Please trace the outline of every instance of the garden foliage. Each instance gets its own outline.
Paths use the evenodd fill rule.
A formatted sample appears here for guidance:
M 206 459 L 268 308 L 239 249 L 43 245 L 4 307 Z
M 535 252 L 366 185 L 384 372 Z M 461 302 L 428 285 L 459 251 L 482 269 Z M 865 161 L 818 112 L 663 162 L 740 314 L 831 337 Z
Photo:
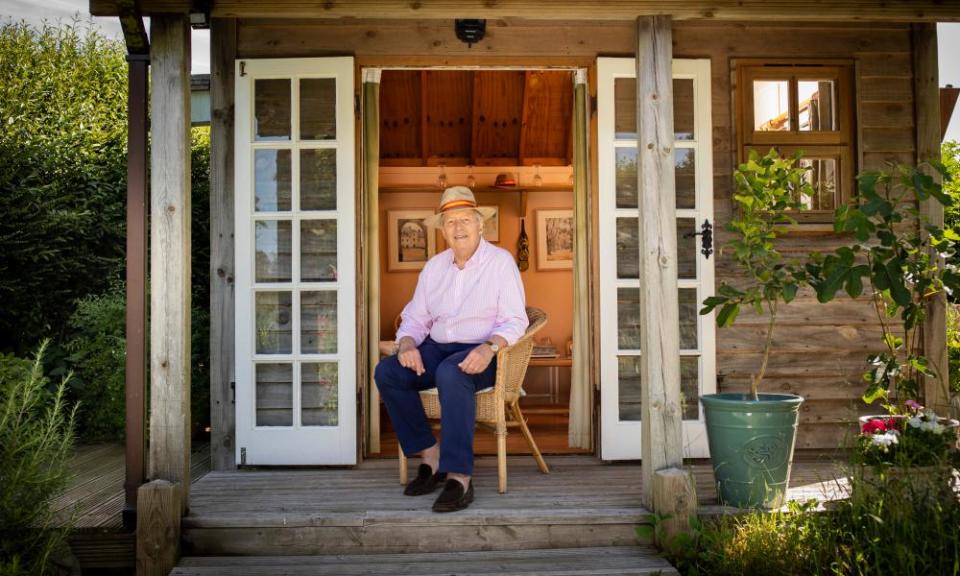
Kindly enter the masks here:
M 70 518 L 55 518 L 49 505 L 65 486 L 68 479 L 67 461 L 73 445 L 73 431 L 75 411 L 67 408 L 64 397 L 68 379 L 64 379 L 51 393 L 42 371 L 43 346 L 33 362 L 6 355 L 0 355 L 0 488 L 0 574 L 5 576 L 40 575 L 49 573 L 54 558 L 60 553 L 70 524 Z
M 0 349 L 23 354 L 48 335 L 57 340 L 63 336 L 76 299 L 103 291 L 123 257 L 126 172 L 126 64 L 122 43 L 106 40 L 78 24 L 35 28 L 22 23 L 0 23 L 0 150 L 0 308 Z

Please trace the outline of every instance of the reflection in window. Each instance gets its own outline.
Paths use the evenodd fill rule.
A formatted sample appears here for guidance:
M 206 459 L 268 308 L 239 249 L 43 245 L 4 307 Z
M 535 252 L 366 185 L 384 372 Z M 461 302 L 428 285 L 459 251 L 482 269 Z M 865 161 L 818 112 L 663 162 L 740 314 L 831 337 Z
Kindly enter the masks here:
M 291 262 L 292 252 L 291 242 L 292 238 L 291 222 L 287 220 L 282 221 L 258 220 L 255 224 L 255 282 L 286 282 L 292 279 L 292 266 Z
M 255 298 L 256 354 L 290 354 L 292 350 L 292 292 L 257 292 Z
M 293 426 L 293 395 L 292 366 L 288 364 L 257 364 L 256 369 L 256 426 Z
M 813 196 L 799 199 L 804 209 L 809 210 L 834 210 L 837 206 L 838 181 L 837 160 L 832 158 L 801 158 L 800 166 L 807 169 L 804 177 L 813 189 Z
M 619 356 L 618 361 L 618 385 L 619 417 L 620 421 L 640 421 L 642 405 L 641 400 L 641 365 L 639 356 Z
M 255 151 L 255 201 L 254 210 L 260 212 L 287 211 L 291 210 L 291 150 L 276 150 L 262 149 Z
M 677 209 L 696 209 L 696 175 L 695 152 L 694 148 L 675 148 L 674 152 L 675 168 L 676 206 Z
M 641 345 L 640 322 L 641 318 L 640 299 L 640 288 L 618 288 L 617 316 L 618 332 L 618 349 L 623 350 L 639 350 Z
M 784 80 L 754 80 L 753 85 L 753 97 L 755 131 L 787 131 L 791 130 L 789 112 L 789 82 Z
M 639 278 L 639 226 L 637 217 L 617 217 L 616 222 L 616 248 L 617 278 Z
M 338 365 L 332 361 L 321 363 L 304 363 L 302 367 L 301 400 L 301 422 L 303 426 L 338 426 L 338 397 L 337 393 L 338 373 Z
M 838 127 L 835 103 L 835 83 L 831 80 L 801 80 L 797 82 L 798 98 L 798 126 L 800 131 L 834 131 L 839 129 Z
M 617 148 L 615 169 L 616 203 L 616 208 L 636 208 L 638 204 L 638 156 L 636 148 Z
M 290 141 L 291 111 L 291 88 L 289 79 L 264 79 L 255 81 L 254 124 L 255 141 Z

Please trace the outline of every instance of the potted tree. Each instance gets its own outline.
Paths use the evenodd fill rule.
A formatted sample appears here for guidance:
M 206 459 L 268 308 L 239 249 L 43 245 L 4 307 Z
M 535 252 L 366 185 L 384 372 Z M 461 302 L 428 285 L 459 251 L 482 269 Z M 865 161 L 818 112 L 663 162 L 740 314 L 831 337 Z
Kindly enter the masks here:
M 791 467 L 800 406 L 804 399 L 798 395 L 761 393 L 760 389 L 768 363 L 779 307 L 793 300 L 808 277 L 804 265 L 797 261 L 786 261 L 776 247 L 776 240 L 788 225 L 797 223 L 788 215 L 790 211 L 800 209 L 802 197 L 811 195 L 812 190 L 805 176 L 807 170 L 799 165 L 799 153 L 789 158 L 782 158 L 773 149 L 764 157 L 751 152 L 748 162 L 739 166 L 735 174 L 736 189 L 734 199 L 739 208 L 738 216 L 725 227 L 736 236 L 728 245 L 744 276 L 744 282 L 738 287 L 722 282 L 716 295 L 706 299 L 700 313 L 707 314 L 717 309 L 716 322 L 721 327 L 732 325 L 743 306 L 768 317 L 761 360 L 756 373 L 751 375 L 750 393 L 724 393 L 705 395 L 701 398 L 704 409 L 709 446 L 721 503 L 739 507 L 779 507 L 784 499 Z
M 939 416 L 921 404 L 922 383 L 929 378 L 942 388 L 944 398 L 949 397 L 947 380 L 922 351 L 922 335 L 926 327 L 928 302 L 960 288 L 955 256 L 955 244 L 960 238 L 956 230 L 931 225 L 919 209 L 923 201 L 932 200 L 949 207 L 953 200 L 928 172 L 935 167 L 949 183 L 950 174 L 939 164 L 923 164 L 919 167 L 899 165 L 884 172 L 867 172 L 859 176 L 857 204 L 838 208 L 835 217 L 835 231 L 853 234 L 854 242 L 826 255 L 815 254 L 807 266 L 810 284 L 814 287 L 821 302 L 830 301 L 843 288 L 852 298 L 863 294 L 864 280 L 869 283 L 869 294 L 882 330 L 882 351 L 867 357 L 868 368 L 864 376 L 867 387 L 862 399 L 868 404 L 880 401 L 888 414 L 862 417 L 857 452 L 863 464 L 872 468 L 947 469 L 956 463 L 957 421 Z

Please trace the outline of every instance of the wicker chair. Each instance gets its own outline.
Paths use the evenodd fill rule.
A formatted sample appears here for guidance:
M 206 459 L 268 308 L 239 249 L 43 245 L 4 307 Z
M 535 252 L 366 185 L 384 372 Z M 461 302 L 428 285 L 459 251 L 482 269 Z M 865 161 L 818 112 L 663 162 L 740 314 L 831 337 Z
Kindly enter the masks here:
M 495 433 L 497 437 L 497 448 L 499 493 L 505 493 L 507 486 L 506 455 L 506 436 L 508 427 L 519 427 L 542 473 L 549 473 L 549 469 L 540 452 L 523 416 L 519 404 L 521 389 L 534 344 L 533 336 L 546 324 L 546 315 L 542 309 L 527 306 L 526 310 L 529 320 L 529 325 L 524 335 L 513 345 L 501 349 L 497 354 L 496 378 L 494 387 L 476 393 L 476 424 Z M 433 420 L 440 420 L 440 405 L 438 391 L 434 388 L 420 393 L 427 417 Z M 407 460 L 401 449 L 399 455 L 401 484 L 407 484 L 408 471 Z

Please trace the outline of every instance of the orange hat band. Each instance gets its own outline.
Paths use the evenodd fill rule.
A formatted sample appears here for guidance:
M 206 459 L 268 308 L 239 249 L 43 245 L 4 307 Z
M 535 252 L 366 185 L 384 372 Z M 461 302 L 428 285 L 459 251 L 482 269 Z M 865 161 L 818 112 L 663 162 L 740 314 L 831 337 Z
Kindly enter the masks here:
M 465 199 L 458 199 L 446 203 L 441 206 L 440 212 L 444 212 L 450 210 L 464 208 L 476 208 L 477 206 L 476 202 Z

